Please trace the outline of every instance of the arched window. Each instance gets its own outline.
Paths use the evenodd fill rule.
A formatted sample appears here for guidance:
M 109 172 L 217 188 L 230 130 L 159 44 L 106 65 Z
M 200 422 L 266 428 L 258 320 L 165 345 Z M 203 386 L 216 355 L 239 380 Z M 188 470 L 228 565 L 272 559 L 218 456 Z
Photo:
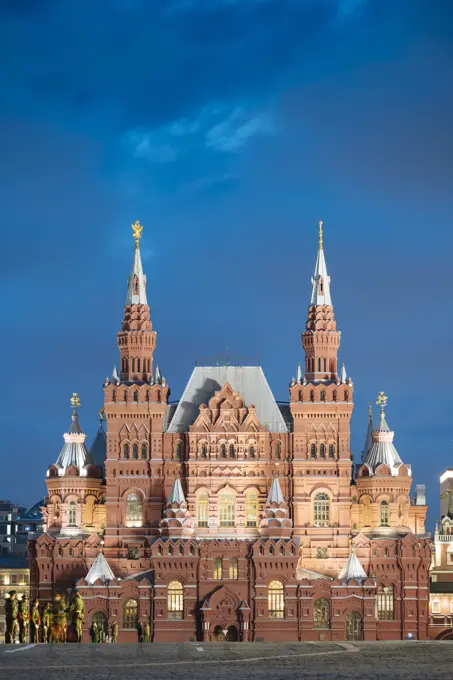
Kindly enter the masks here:
M 138 391 L 134 391 L 133 396 L 133 400 L 134 402 L 138 402 Z
M 325 357 L 323 360 L 323 367 L 325 373 L 327 370 L 327 361 Z
M 229 579 L 233 580 L 237 580 L 238 578 L 238 562 L 237 558 L 231 558 L 229 562 Z
M 69 558 L 70 557 L 74 556 L 73 555 L 73 548 L 70 547 L 68 551 Z
M 215 580 L 222 580 L 223 576 L 223 571 L 222 558 L 218 557 L 217 556 L 214 560 L 214 567 L 213 576 Z
M 279 580 L 274 580 L 269 584 L 268 591 L 268 609 L 270 618 L 284 618 L 284 590 L 283 585 Z
M 320 400 L 324 402 L 326 399 L 326 394 L 325 390 L 321 390 L 320 395 Z
M 135 599 L 130 599 L 124 604 L 123 611 L 123 628 L 130 629 L 135 629 L 138 621 L 138 603 Z
M 316 444 L 312 443 L 311 446 L 311 458 L 314 459 L 317 457 L 317 449 Z
M 346 641 L 359 641 L 363 639 L 363 625 L 362 618 L 359 612 L 355 611 L 349 614 L 347 618 L 346 625 Z
M 77 526 L 77 517 L 76 504 L 73 500 L 69 503 L 68 512 L 68 525 L 71 526 Z
M 333 401 L 336 402 L 337 400 L 337 392 L 338 391 L 334 390 L 332 396 Z
M 274 446 L 274 458 L 276 459 L 280 459 L 281 457 L 281 445 L 280 443 L 276 443 Z
M 169 556 L 173 556 L 173 547 L 170 545 L 168 548 L 168 554 Z
M 179 442 L 176 444 L 175 451 L 175 457 L 178 461 L 182 459 L 182 444 L 183 443 Z
M 168 619 L 176 619 L 180 620 L 183 619 L 183 588 L 182 584 L 178 581 L 170 581 L 168 585 Z
M 321 493 L 316 494 L 314 501 L 314 522 L 316 526 L 327 526 L 329 522 L 330 518 L 330 503 L 328 494 L 324 492 L 319 492 Z
M 394 595 L 392 586 L 384 586 L 379 588 L 376 598 L 377 614 L 378 620 L 394 620 Z
M 321 358 L 318 358 L 318 372 L 321 372 Z
M 139 459 L 138 458 L 138 446 L 137 444 L 133 444 L 132 451 L 132 458 L 135 460 Z
M 131 368 L 132 372 L 135 372 L 135 358 L 132 358 L 131 361 Z
M 333 444 L 329 444 L 328 451 L 329 458 L 333 459 L 334 457 L 334 446 Z
M 202 445 L 201 450 L 201 458 L 207 458 L 207 449 L 206 445 Z
M 325 454 L 325 446 L 326 445 L 322 444 L 320 446 L 320 458 L 324 459 L 326 457 Z
M 130 449 L 129 444 L 125 444 L 123 450 L 124 459 L 129 459 L 129 453 Z
M 255 458 L 255 449 L 253 445 L 252 444 L 249 448 L 249 457 L 251 458 Z
M 138 358 L 137 361 L 137 372 L 140 372 L 140 364 L 141 366 L 140 358 Z
M 314 622 L 315 628 L 329 628 L 329 601 L 325 598 L 320 598 L 314 601 Z
M 96 623 L 97 628 L 101 633 L 103 637 L 108 634 L 107 615 L 102 611 L 98 611 L 93 614 L 91 620 L 91 624 Z
M 226 446 L 223 442 L 220 446 L 220 455 L 222 458 L 226 458 Z
M 384 527 L 388 527 L 389 525 L 389 507 L 387 502 L 383 500 L 380 504 L 380 525 Z
M 347 402 L 349 401 L 349 394 L 348 390 L 345 390 L 344 393 L 344 401 Z
M 251 491 L 246 494 L 246 527 L 256 527 L 258 522 L 257 523 L 258 515 L 258 496 L 256 491 Z
M 142 459 L 146 459 L 147 457 L 147 446 L 146 444 L 142 444 L 141 449 L 141 455 Z
M 229 456 L 230 458 L 234 458 L 235 456 L 235 448 L 234 444 L 230 444 L 229 447 Z
M 227 527 L 235 527 L 235 498 L 233 494 L 229 493 L 222 493 L 219 499 L 219 520 L 220 526 Z
M 142 499 L 141 495 L 137 492 L 132 492 L 128 494 L 126 502 L 126 526 L 131 527 L 142 527 Z
M 197 501 L 197 522 L 199 527 L 208 527 L 208 494 L 203 494 L 198 496 Z

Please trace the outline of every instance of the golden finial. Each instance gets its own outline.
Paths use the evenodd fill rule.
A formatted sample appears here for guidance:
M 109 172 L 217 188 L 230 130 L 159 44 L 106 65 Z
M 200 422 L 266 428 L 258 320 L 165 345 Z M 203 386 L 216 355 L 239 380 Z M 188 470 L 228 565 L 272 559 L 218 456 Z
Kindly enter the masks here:
M 370 418 L 371 418 L 373 414 L 372 408 L 372 404 L 370 401 L 369 406 L 369 408 L 368 413 Z
M 141 238 L 143 229 L 143 225 L 142 227 L 137 219 L 137 221 L 131 225 L 133 232 L 133 236 L 135 240 L 136 246 L 137 247 L 138 247 L 139 241 Z
M 105 421 L 106 417 L 105 416 L 105 410 L 103 408 L 98 411 L 100 421 L 102 422 Z
M 73 410 L 74 415 L 76 414 L 77 410 L 81 405 L 80 399 L 78 393 L 73 393 L 72 397 L 70 399 L 70 404 L 74 411 Z
M 384 410 L 387 404 L 387 400 L 388 400 L 387 396 L 385 396 L 384 392 L 380 392 L 378 395 L 378 396 L 376 404 L 379 406 L 381 406 L 381 409 Z
M 319 222 L 319 250 L 322 250 L 323 248 L 323 222 L 321 219 Z

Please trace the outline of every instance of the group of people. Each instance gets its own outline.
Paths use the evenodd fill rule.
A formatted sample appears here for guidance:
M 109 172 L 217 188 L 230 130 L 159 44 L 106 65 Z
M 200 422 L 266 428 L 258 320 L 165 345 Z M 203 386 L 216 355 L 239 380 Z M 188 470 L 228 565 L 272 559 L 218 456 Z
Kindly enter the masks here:
M 35 599 L 30 609 L 26 594 L 19 601 L 16 591 L 12 590 L 5 602 L 5 609 L 6 627 L 5 642 L 9 644 L 30 642 L 35 643 L 49 643 L 82 642 L 82 628 L 84 620 L 85 609 L 83 600 L 80 594 L 76 591 L 72 594 L 68 607 L 60 594 L 56 594 L 53 603 L 49 602 L 45 605 L 41 615 L 39 599 Z M 93 621 L 90 627 L 90 636 L 93 643 L 117 643 L 118 633 L 118 622 L 113 622 L 109 628 L 107 623 Z M 136 628 L 139 643 L 151 642 L 151 633 L 150 624 L 138 622 Z
M 5 616 L 6 622 L 5 643 L 12 644 L 17 642 L 24 643 L 29 640 L 33 643 L 49 643 L 66 642 L 69 629 L 73 642 L 82 642 L 82 627 L 84 616 L 84 604 L 80 595 L 77 591 L 72 595 L 69 607 L 65 607 L 65 603 L 58 593 L 55 597 L 53 603 L 47 602 L 41 617 L 39 600 L 35 599 L 30 609 L 27 596 L 23 595 L 21 600 L 18 600 L 16 591 L 12 590 L 5 602 Z

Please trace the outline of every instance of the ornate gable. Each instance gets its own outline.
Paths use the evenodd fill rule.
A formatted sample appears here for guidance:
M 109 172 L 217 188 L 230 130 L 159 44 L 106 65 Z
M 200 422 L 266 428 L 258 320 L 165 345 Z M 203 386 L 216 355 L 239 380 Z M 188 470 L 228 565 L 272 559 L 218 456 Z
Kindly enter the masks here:
M 251 431 L 256 432 L 264 429 L 259 422 L 256 413 L 255 405 L 251 404 L 247 407 L 244 399 L 239 392 L 233 390 L 230 384 L 226 382 L 221 390 L 217 391 L 210 400 L 208 406 L 201 404 L 199 408 L 199 414 L 193 425 L 189 428 L 191 432 L 200 432 L 202 433 L 221 430 L 225 432 L 242 432 Z

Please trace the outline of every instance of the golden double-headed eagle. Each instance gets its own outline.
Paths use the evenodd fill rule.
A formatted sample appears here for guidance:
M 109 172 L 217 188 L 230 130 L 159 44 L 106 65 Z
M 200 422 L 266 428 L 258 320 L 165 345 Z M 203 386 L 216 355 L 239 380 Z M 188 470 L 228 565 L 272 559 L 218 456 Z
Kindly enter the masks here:
M 385 396 L 384 392 L 380 392 L 378 395 L 377 402 L 376 402 L 379 407 L 380 405 L 383 409 L 387 404 L 387 400 L 388 400 L 387 396 Z

